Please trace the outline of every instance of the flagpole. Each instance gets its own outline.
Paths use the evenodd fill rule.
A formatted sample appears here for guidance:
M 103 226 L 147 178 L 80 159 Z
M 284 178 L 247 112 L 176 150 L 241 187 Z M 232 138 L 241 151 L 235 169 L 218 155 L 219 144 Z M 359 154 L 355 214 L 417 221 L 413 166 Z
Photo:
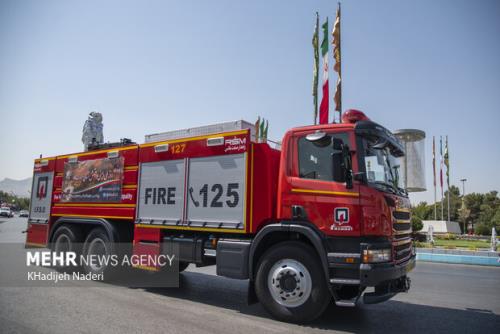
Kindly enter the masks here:
M 314 62 L 313 67 L 313 95 L 314 111 L 313 115 L 314 119 L 314 125 L 317 125 L 318 111 L 318 86 L 319 64 L 319 14 L 320 13 L 316 12 L 316 22 L 314 30 L 312 43 L 313 45 Z
M 440 136 L 440 176 L 441 196 L 441 221 L 445 220 L 444 219 L 444 192 L 443 185 L 444 187 L 443 180 L 443 160 L 442 141 L 442 136 Z
M 450 222 L 450 193 L 449 174 L 449 161 L 448 142 L 448 135 L 446 135 L 446 150 L 447 168 L 447 182 L 448 196 L 447 200 L 448 218 L 448 222 Z
M 437 188 L 436 175 L 436 171 L 435 146 L 435 136 L 433 136 L 433 167 L 434 185 L 434 220 L 437 220 Z
M 340 62 L 339 71 L 340 85 L 339 104 L 339 123 L 341 123 L 342 107 L 342 73 L 342 59 L 341 55 L 342 51 L 340 45 L 341 47 L 341 24 L 342 20 L 340 20 L 339 25 L 339 56 Z M 338 6 L 339 18 L 341 18 L 341 4 L 342 3 L 338 2 Z M 335 115 L 334 117 L 334 123 L 335 121 Z

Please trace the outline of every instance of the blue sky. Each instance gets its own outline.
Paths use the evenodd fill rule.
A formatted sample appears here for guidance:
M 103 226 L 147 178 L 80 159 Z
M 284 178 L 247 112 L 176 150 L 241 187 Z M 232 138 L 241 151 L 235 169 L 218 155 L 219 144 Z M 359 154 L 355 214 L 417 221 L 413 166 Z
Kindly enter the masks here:
M 270 120 L 270 138 L 279 139 L 288 128 L 312 123 L 312 52 L 311 41 L 315 12 L 319 10 L 322 21 L 327 15 L 333 23 L 336 7 L 335 1 L 20 1 L 1 0 L 0 5 L 0 140 L 2 152 L 0 176 L 19 179 L 31 176 L 32 160 L 41 153 L 48 156 L 81 150 L 81 130 L 88 113 L 94 109 L 104 114 L 104 138 L 112 142 L 126 136 L 142 143 L 145 134 L 236 119 L 255 120 L 259 114 Z M 499 165 L 500 117 L 500 2 L 484 0 L 394 1 L 342 1 L 343 108 L 360 108 L 371 118 L 391 129 L 418 128 L 427 132 L 427 184 L 430 191 L 412 196 L 413 201 L 432 200 L 431 135 L 450 135 L 451 182 L 458 185 L 460 178 L 467 177 L 467 192 L 481 192 L 500 189 Z

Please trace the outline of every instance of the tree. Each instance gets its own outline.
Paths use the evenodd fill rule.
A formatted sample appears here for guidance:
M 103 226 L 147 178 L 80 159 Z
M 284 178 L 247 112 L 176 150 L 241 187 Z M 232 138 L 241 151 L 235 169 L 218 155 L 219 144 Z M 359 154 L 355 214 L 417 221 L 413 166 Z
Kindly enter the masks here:
M 420 218 L 422 220 L 433 219 L 433 207 L 429 206 L 426 202 L 422 202 L 412 208 L 412 216 L 416 216 Z M 432 218 L 430 217 L 432 214 Z
M 475 234 L 482 235 L 491 235 L 491 229 L 484 224 L 482 223 L 478 223 L 480 224 L 475 225 L 474 230 Z
M 478 220 L 480 212 L 480 206 L 483 204 L 484 194 L 472 193 L 465 196 L 465 202 L 466 206 L 470 211 L 470 215 L 469 219 L 474 223 Z
M 441 217 L 441 208 L 443 205 L 443 218 L 447 220 L 448 202 L 447 204 L 448 195 L 450 198 L 450 219 L 453 221 L 460 221 L 462 229 L 468 223 L 472 223 L 477 234 L 490 234 L 493 227 L 500 231 L 500 200 L 498 191 L 492 191 L 483 194 L 477 193 L 472 193 L 461 198 L 458 187 L 451 185 L 449 191 L 445 191 L 445 196 L 443 200 L 436 203 L 439 220 Z M 434 204 L 429 204 L 422 202 L 412 208 L 412 214 L 419 217 L 421 220 L 434 219 Z
M 477 222 L 487 226 L 491 226 L 492 224 L 492 220 L 495 214 L 495 211 L 490 205 L 486 204 L 481 204 L 480 209 L 479 216 Z
M 16 210 L 26 210 L 29 208 L 29 204 L 30 200 L 27 198 L 19 197 L 15 195 L 2 191 L 0 191 L 0 205 L 7 205 L 11 207 Z
M 413 232 L 417 232 L 421 230 L 423 227 L 422 219 L 418 216 L 416 215 L 412 215 L 411 220 L 412 228 Z
M 450 220 L 453 221 L 457 221 L 459 217 L 459 209 L 461 208 L 462 204 L 459 188 L 453 185 L 451 185 L 449 191 L 445 191 L 445 197 L 443 202 L 444 206 L 444 219 L 446 220 L 448 216 L 448 207 L 447 203 L 448 199 L 448 196 L 450 196 Z
M 495 213 L 495 214 L 492 219 L 492 226 L 496 228 L 497 234 L 500 234 L 500 207 L 498 207 Z
M 467 233 L 467 223 L 470 216 L 470 211 L 468 208 L 464 206 L 459 211 L 459 220 L 461 223 L 462 233 Z

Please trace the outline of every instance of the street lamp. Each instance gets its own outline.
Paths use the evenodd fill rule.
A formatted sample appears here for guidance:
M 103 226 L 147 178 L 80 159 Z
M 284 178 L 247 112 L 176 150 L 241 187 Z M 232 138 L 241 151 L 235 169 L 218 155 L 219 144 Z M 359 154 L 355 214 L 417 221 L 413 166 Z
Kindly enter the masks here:
M 461 198 L 464 198 L 465 194 L 465 182 L 468 180 L 464 178 L 460 180 L 462 182 L 463 188 L 462 196 L 464 196 Z

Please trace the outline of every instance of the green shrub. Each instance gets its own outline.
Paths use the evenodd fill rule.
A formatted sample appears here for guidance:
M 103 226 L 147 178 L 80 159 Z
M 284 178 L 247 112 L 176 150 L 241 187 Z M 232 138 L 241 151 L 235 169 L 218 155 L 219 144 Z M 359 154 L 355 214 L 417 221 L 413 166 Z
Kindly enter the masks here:
M 425 242 L 415 241 L 414 243 L 415 247 L 420 248 L 432 248 L 432 245 L 429 243 Z
M 413 232 L 417 232 L 421 230 L 423 227 L 422 219 L 415 215 L 412 215 L 411 218 L 411 223 Z
M 491 235 L 491 229 L 486 226 L 485 224 L 481 223 L 474 225 L 474 230 L 475 234 L 482 235 Z
M 449 233 L 446 234 L 441 237 L 439 237 L 439 239 L 448 240 L 457 240 L 456 235 Z

